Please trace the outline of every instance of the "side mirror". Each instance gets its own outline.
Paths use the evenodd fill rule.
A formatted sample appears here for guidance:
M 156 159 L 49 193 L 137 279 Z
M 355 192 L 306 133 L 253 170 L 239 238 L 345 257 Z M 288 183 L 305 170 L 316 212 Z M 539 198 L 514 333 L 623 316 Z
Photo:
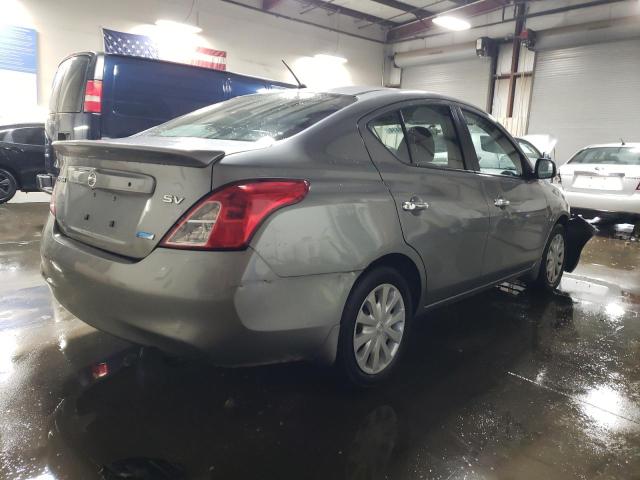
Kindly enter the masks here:
M 536 178 L 541 179 L 550 179 L 555 177 L 557 172 L 555 163 L 551 160 L 547 158 L 540 158 L 536 161 L 535 168 L 535 174 Z

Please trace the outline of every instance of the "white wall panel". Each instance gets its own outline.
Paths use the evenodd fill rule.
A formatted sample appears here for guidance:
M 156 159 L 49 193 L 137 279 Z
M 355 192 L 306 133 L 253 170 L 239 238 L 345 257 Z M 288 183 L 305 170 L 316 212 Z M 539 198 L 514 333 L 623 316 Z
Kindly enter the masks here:
M 556 150 L 558 163 L 564 163 L 578 149 L 588 144 L 618 141 L 621 137 L 628 141 L 640 141 L 640 39 L 609 43 L 589 45 L 537 53 L 528 134 L 550 134 L 559 138 Z
M 471 60 L 429 65 L 425 65 L 409 67 L 402 69 L 401 88 L 424 90 L 450 96 L 470 103 L 482 109 L 486 109 L 487 99 L 490 77 L 490 60 L 485 58 L 475 58 Z
M 292 78 L 280 61 L 284 58 L 296 71 L 301 80 L 311 86 L 333 82 L 344 84 L 381 85 L 384 47 L 380 44 L 343 35 L 221 2 L 182 0 L 83 0 L 17 0 L 7 3 L 20 5 L 20 18 L 0 0 L 5 21 L 37 29 L 39 35 L 38 102 L 44 109 L 47 105 L 52 79 L 59 62 L 70 53 L 86 50 L 102 50 L 101 26 L 127 32 L 134 31 L 142 26 L 151 26 L 158 19 L 171 19 L 199 25 L 202 29 L 199 45 L 228 51 L 227 68 L 231 71 L 291 82 Z M 320 75 L 317 68 L 304 69 L 318 52 L 347 58 L 348 62 L 331 70 L 323 69 Z M 329 18 L 324 10 L 316 9 L 305 14 L 304 18 L 313 21 Z M 334 28 L 338 16 L 331 16 Z

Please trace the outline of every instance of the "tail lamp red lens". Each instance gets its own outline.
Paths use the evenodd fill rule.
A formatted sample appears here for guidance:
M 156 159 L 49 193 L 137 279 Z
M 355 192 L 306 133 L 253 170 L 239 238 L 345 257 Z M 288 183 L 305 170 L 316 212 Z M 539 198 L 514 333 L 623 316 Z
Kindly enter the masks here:
M 256 180 L 228 185 L 202 199 L 188 211 L 180 221 L 174 226 L 159 244 L 164 247 L 191 249 L 219 250 L 230 249 L 234 250 L 246 248 L 253 235 L 262 222 L 272 213 L 281 208 L 295 204 L 304 199 L 309 190 L 309 183 L 304 180 Z
M 102 80 L 89 80 L 86 84 L 84 102 L 84 112 L 93 113 L 101 113 L 102 85 Z

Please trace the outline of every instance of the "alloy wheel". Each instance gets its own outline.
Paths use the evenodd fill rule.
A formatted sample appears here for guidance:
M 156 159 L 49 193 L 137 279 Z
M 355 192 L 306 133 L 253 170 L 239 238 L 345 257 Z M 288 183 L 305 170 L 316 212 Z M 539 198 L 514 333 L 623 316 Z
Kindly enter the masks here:
M 386 283 L 376 287 L 367 295 L 358 312 L 353 333 L 353 347 L 356 361 L 359 368 L 365 373 L 373 375 L 381 372 L 390 365 L 397 353 L 403 337 L 406 315 L 404 301 L 400 292 L 394 285 Z
M 546 261 L 546 274 L 549 284 L 554 285 L 560 275 L 561 275 L 564 261 L 565 249 L 565 244 L 563 234 L 557 233 L 553 238 L 548 249 Z
M 6 198 L 7 196 L 11 195 L 13 188 L 11 179 L 4 172 L 0 171 L 0 199 Z

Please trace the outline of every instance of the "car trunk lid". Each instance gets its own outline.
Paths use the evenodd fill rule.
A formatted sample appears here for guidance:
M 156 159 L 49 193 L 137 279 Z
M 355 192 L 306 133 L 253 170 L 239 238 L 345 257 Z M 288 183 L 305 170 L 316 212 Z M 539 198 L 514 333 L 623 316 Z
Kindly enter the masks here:
M 62 161 L 62 170 L 54 191 L 56 218 L 60 229 L 64 235 L 91 246 L 123 256 L 140 259 L 150 254 L 165 234 L 194 203 L 211 190 L 211 170 L 214 164 L 229 153 L 255 148 L 252 143 L 193 139 L 141 137 L 110 141 L 90 141 L 58 142 L 54 144 L 56 154 Z
M 626 195 L 632 195 L 636 190 L 640 181 L 640 166 L 628 165 L 582 164 L 573 165 L 569 164 L 562 167 L 560 171 L 562 178 L 563 186 L 566 190 L 593 193 L 600 193 Z

